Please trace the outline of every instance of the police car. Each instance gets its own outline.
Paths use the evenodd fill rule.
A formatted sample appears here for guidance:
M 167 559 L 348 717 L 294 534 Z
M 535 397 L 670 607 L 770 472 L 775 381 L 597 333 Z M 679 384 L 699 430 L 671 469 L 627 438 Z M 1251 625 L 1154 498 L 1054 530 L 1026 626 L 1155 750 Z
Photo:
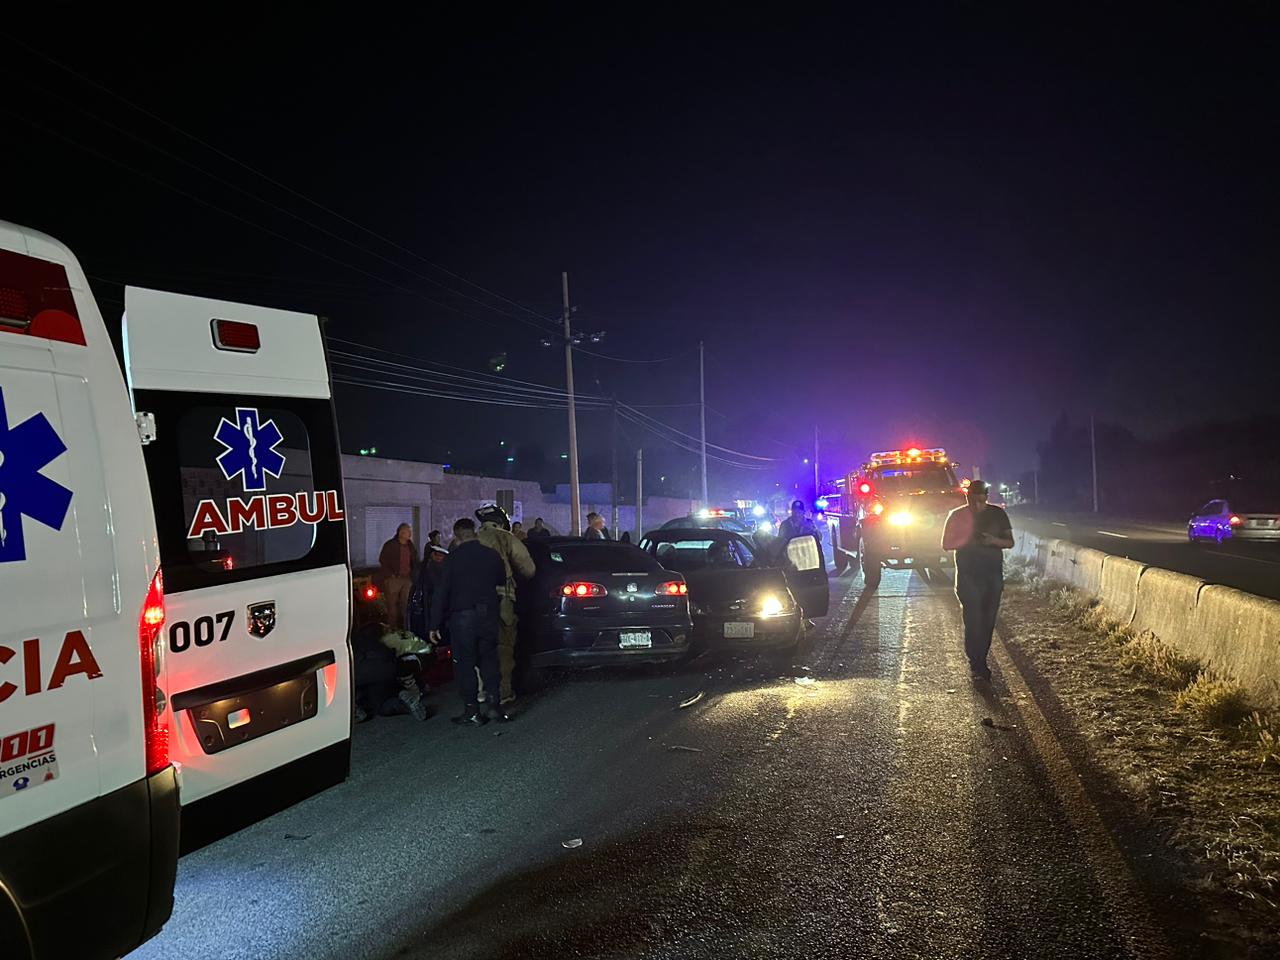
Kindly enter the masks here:
M 322 337 L 317 317 L 128 287 L 123 335 L 127 384 L 82 269 L 67 247 L 41 234 L 0 221 L 0 607 L 0 942 L 7 957 L 118 957 L 158 931 L 170 914 L 181 827 L 197 843 L 211 824 L 224 831 L 263 811 L 258 798 L 286 799 L 346 777 L 350 737 L 349 575 L 337 437 Z

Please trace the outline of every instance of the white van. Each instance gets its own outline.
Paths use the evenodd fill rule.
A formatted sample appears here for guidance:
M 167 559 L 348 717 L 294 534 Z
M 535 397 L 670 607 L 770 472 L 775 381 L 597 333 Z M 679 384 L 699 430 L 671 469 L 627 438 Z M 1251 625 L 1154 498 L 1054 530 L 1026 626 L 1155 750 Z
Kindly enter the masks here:
M 351 590 L 339 443 L 324 342 L 318 317 L 130 287 L 125 290 L 124 358 L 135 414 L 151 435 L 143 447 L 165 581 L 166 603 L 165 649 L 174 720 L 173 757 L 182 772 L 183 849 L 191 849 L 346 778 L 349 768 L 353 680 L 349 645 Z
M 0 221 L 0 952 L 5 957 L 117 958 L 157 932 L 170 915 L 181 828 L 200 842 L 200 813 L 225 803 L 222 833 L 266 809 L 347 775 L 350 734 L 349 575 L 337 437 L 320 325 L 316 317 L 134 289 L 126 291 L 125 353 L 132 403 L 111 342 L 80 266 L 66 246 L 38 233 Z

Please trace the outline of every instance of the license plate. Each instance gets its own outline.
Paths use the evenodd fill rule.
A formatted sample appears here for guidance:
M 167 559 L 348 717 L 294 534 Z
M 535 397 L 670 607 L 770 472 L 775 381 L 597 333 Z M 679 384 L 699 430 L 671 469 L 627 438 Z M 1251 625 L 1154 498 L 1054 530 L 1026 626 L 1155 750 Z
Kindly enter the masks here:
M 620 633 L 620 642 L 619 644 L 621 648 L 648 648 L 652 646 L 652 637 L 650 631 L 625 631 Z
M 724 637 L 738 639 L 754 637 L 754 623 L 750 622 L 727 622 L 724 626 Z

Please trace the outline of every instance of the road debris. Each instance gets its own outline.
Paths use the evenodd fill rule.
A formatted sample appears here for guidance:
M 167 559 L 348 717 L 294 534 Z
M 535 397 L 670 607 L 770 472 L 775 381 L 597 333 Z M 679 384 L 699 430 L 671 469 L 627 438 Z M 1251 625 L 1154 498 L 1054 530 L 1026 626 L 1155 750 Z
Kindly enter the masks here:
M 1017 728 L 1013 725 L 998 724 L 990 717 L 983 717 L 980 724 L 989 728 L 1005 731 L 1011 731 Z
M 806 676 L 794 678 L 794 682 L 799 685 L 812 685 L 817 682 L 814 678 Z
M 685 709 L 690 707 L 702 700 L 705 696 L 705 691 L 700 691 L 688 699 L 683 701 L 679 705 L 679 709 Z
M 574 838 L 562 841 L 562 847 L 569 849 L 574 849 L 582 846 L 584 841 L 580 838 Z
M 668 745 L 668 752 L 678 752 L 701 753 L 705 752 L 701 749 L 682 745 Z

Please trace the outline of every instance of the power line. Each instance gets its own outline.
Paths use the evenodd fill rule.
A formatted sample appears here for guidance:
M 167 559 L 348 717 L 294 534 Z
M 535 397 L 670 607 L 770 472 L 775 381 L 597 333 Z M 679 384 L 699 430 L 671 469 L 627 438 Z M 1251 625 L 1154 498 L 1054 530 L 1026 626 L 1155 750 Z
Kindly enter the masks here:
M 334 351 L 385 365 L 423 372 L 431 372 L 430 367 L 436 367 L 469 375 L 474 377 L 478 374 L 486 380 L 518 389 L 525 388 L 553 392 L 561 397 L 567 397 L 567 392 L 560 389 L 529 381 L 489 374 L 481 374 L 477 371 L 437 361 L 433 361 L 337 337 L 327 336 L 327 340 L 333 343 L 340 343 L 394 356 L 417 361 L 417 366 L 396 361 L 381 360 L 365 357 L 346 351 Z M 604 401 L 606 398 L 587 394 L 587 399 Z
M 331 358 L 332 366 L 381 377 L 396 377 L 401 379 L 387 381 L 409 386 L 419 383 L 428 385 L 420 388 L 441 391 L 448 391 L 460 396 L 483 398 L 505 399 L 550 403 L 564 407 L 567 403 L 567 397 L 554 392 L 518 391 L 506 386 L 472 385 L 468 382 L 459 383 L 444 379 L 451 376 L 443 373 L 427 377 L 387 370 L 380 367 L 354 362 L 339 358 Z M 600 409 L 609 405 L 590 400 L 585 405 L 592 409 Z M 454 379 L 466 381 L 467 377 Z
M 533 409 L 563 410 L 567 404 L 551 400 L 515 399 L 463 394 L 382 380 L 361 378 L 336 374 L 332 380 L 337 383 L 387 390 L 418 396 L 473 403 Z
M 579 346 L 574 349 L 580 353 L 599 359 L 616 362 L 640 364 L 666 363 L 686 355 L 691 351 L 687 350 L 668 357 L 651 359 L 644 359 L 617 357 L 596 352 Z
M 763 457 L 708 442 L 706 446 L 712 449 L 716 449 L 726 453 L 748 459 L 770 463 L 778 462 L 777 458 Z M 626 407 L 636 415 L 673 432 L 678 434 L 692 442 L 701 444 L 701 438 L 688 434 L 645 414 L 634 408 Z
M 111 88 L 85 75 L 39 50 L 8 34 L 4 34 L 8 40 L 152 119 L 277 187 L 367 234 L 468 285 L 516 307 L 543 321 L 554 325 L 555 321 L 522 304 L 494 291 L 490 290 L 443 266 L 422 256 L 415 251 L 373 230 L 278 180 L 124 96 Z M 497 310 L 489 305 L 483 305 L 490 309 Z
M 621 410 L 621 404 L 619 416 L 638 426 L 647 430 L 659 438 L 687 452 L 697 454 L 701 452 L 700 447 L 691 446 L 665 433 L 659 428 L 631 416 Z M 763 464 L 746 464 L 728 459 L 712 453 L 707 453 L 708 459 L 741 469 L 752 470 L 767 470 L 770 466 Z

